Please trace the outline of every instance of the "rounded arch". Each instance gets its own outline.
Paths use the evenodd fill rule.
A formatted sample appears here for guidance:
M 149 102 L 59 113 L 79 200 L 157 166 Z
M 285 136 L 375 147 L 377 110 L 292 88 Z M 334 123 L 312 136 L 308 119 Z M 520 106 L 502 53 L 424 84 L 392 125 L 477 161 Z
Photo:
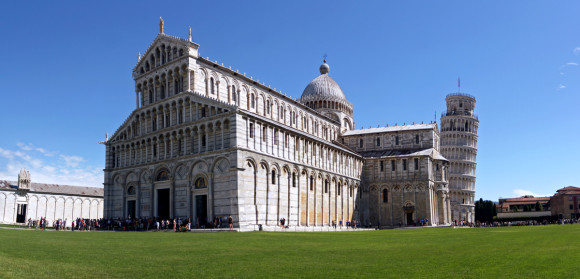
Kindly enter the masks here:
M 130 172 L 127 176 L 126 180 L 124 180 L 128 183 L 129 182 L 134 182 L 139 181 L 139 175 L 138 175 L 133 171 L 134 172 Z
M 208 188 L 209 182 L 209 180 L 206 174 L 204 173 L 200 173 L 196 175 L 195 175 L 193 180 L 193 187 L 196 189 L 203 189 Z
M 274 170 L 279 173 L 281 170 L 281 168 L 278 163 L 274 162 L 270 164 L 270 170 Z
M 154 172 L 154 180 L 157 181 L 164 181 L 171 180 L 171 174 L 169 168 L 165 165 L 164 164 L 162 165 L 157 167 L 155 171 Z
M 246 157 L 245 161 L 245 165 L 246 164 L 249 166 L 254 168 L 254 170 L 256 170 L 258 165 L 256 160 L 252 157 Z
M 203 160 L 196 160 L 192 165 L 190 172 L 191 173 L 193 174 L 201 172 L 207 172 L 209 171 L 209 167 L 207 163 Z
M 270 169 L 270 164 L 265 160 L 261 160 L 259 164 L 261 168 L 265 169 L 267 171 L 271 170 Z

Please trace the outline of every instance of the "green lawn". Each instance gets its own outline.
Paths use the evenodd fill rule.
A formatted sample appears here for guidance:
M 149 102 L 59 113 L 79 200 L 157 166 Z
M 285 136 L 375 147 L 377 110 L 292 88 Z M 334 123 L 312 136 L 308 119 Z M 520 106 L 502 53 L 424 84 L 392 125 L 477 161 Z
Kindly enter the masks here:
M 0 278 L 184 278 L 202 278 L 217 277 L 234 278 L 279 277 L 348 278 L 352 277 L 447 278 L 580 278 L 580 224 L 520 227 L 456 229 L 449 228 L 405 229 L 374 231 L 323 233 L 272 233 L 266 232 L 232 233 L 92 232 L 67 232 L 0 229 Z

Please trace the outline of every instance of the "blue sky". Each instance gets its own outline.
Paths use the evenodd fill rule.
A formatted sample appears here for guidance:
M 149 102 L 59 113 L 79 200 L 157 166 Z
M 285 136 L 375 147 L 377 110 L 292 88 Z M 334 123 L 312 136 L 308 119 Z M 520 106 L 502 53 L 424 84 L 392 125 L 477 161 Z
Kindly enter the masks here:
M 189 25 L 192 29 L 194 41 L 199 44 L 201 54 L 268 84 L 295 98 L 299 97 L 307 84 L 317 76 L 323 55 L 327 53 L 331 76 L 338 82 L 353 105 L 356 128 L 431 121 L 445 109 L 444 96 L 457 90 L 457 78 L 461 77 L 461 91 L 477 97 L 476 110 L 480 120 L 477 166 L 476 198 L 496 200 L 500 197 L 515 197 L 524 194 L 551 195 L 559 188 L 570 185 L 579 186 L 580 151 L 576 147 L 579 138 L 580 100 L 580 28 L 580 2 L 574 1 L 418 1 L 330 1 L 326 2 L 276 1 L 182 1 L 92 1 L 49 2 L 11 1 L 0 5 L 3 34 L 0 46 L 0 93 L 2 98 L 0 114 L 0 179 L 14 180 L 20 168 L 30 168 L 33 181 L 77 185 L 102 186 L 105 148 L 97 142 L 104 140 L 106 132 L 113 133 L 134 108 L 134 83 L 130 74 L 140 52 L 144 52 L 158 33 L 159 16 L 165 19 L 165 33 L 186 38 Z

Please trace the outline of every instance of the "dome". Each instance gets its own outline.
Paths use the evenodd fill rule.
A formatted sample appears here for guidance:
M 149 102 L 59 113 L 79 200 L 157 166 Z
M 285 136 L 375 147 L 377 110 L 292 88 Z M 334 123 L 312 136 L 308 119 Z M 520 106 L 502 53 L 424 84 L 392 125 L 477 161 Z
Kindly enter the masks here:
M 329 69 L 329 65 L 325 63 L 320 66 L 321 75 L 317 77 L 308 84 L 304 90 L 300 99 L 304 103 L 308 101 L 329 100 L 346 101 L 345 95 L 340 87 L 333 78 L 328 75 Z

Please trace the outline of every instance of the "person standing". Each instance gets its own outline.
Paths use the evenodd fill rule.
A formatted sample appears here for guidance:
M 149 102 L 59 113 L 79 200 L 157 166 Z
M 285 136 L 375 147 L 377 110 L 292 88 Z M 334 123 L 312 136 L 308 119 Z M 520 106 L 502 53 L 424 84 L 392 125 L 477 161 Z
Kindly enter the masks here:
M 230 231 L 232 228 L 233 230 L 233 219 L 231 215 L 229 216 L 228 217 L 228 221 Z

